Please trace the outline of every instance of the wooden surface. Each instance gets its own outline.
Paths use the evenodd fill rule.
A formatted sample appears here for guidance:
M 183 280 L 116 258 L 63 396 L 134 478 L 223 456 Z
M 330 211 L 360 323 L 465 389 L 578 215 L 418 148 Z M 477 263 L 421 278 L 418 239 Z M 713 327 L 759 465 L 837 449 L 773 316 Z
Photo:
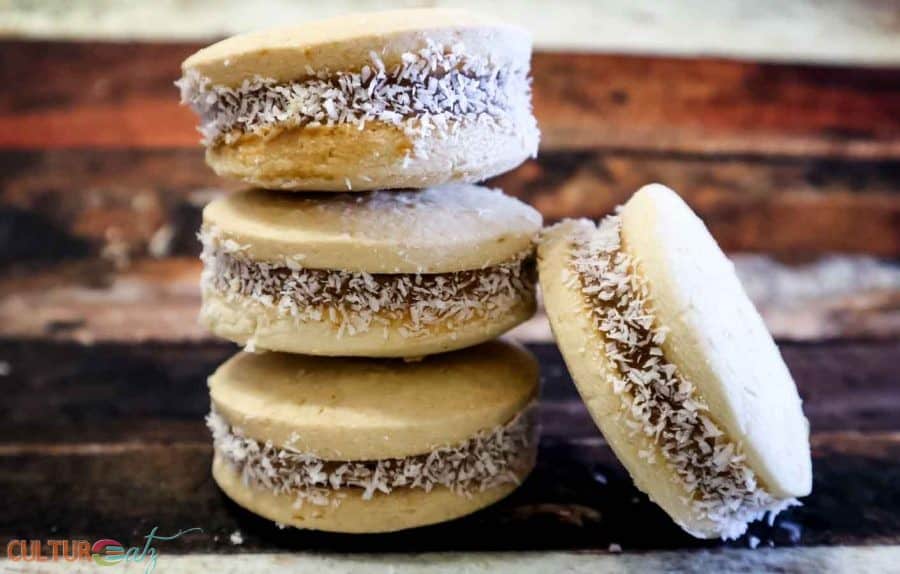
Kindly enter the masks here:
M 665 56 L 542 54 L 535 55 L 535 106 L 544 134 L 540 158 L 490 182 L 538 207 L 549 221 L 571 216 L 602 217 L 644 182 L 663 181 L 681 191 L 736 262 L 738 272 L 777 338 L 800 387 L 813 428 L 815 494 L 772 526 L 754 525 L 752 534 L 767 551 L 745 552 L 751 537 L 731 543 L 698 542 L 680 532 L 630 484 L 578 401 L 542 316 L 515 332 L 542 358 L 544 436 L 539 467 L 518 493 L 495 507 L 454 523 L 393 535 L 354 537 L 281 530 L 237 508 L 216 489 L 209 476 L 210 440 L 201 420 L 208 407 L 204 378 L 235 349 L 213 339 L 194 322 L 199 299 L 196 231 L 204 203 L 235 184 L 220 181 L 204 166 L 192 115 L 177 105 L 178 63 L 199 45 L 4 41 L 0 44 L 0 243 L 0 543 L 12 538 L 117 537 L 134 544 L 154 525 L 167 532 L 199 525 L 205 532 L 166 544 L 162 554 L 184 554 L 165 571 L 263 571 L 274 562 L 327 570 L 351 554 L 367 565 L 374 554 L 426 551 L 591 551 L 587 554 L 477 555 L 486 561 L 515 559 L 537 571 L 566 567 L 595 571 L 679 569 L 814 571 L 883 571 L 877 565 L 896 565 L 900 534 L 900 397 L 896 372 L 900 342 L 900 68 L 781 64 Z M 477 557 L 460 564 L 441 555 L 429 558 L 440 567 L 481 567 Z M 394 554 L 379 564 L 409 568 L 409 560 Z M 19 571 L 13 564 L 0 562 L 0 571 Z M 228 540 L 240 530 L 243 545 Z
M 347 12 L 437 6 L 472 10 L 527 27 L 538 50 L 696 55 L 776 61 L 841 62 L 863 65 L 897 65 L 900 61 L 897 12 L 900 7 L 896 0 L 831 1 L 793 0 L 787 8 L 778 0 L 718 0 L 714 3 L 697 0 L 533 0 L 496 0 L 488 3 L 481 0 L 339 0 L 325 3 L 299 0 L 256 0 L 250 8 L 244 0 L 187 0 L 150 2 L 110 2 L 106 0 L 66 0 L 64 11 L 56 1 L 0 2 L 0 34 L 26 38 L 141 39 L 155 41 L 202 40 L 275 26 L 284 26 L 339 15 Z
M 283 530 L 238 508 L 220 493 L 209 476 L 211 447 L 201 419 L 209 407 L 204 377 L 235 349 L 227 344 L 80 345 L 5 341 L 0 348 L 10 374 L 0 379 L 4 400 L 0 409 L 0 490 L 9 501 L 0 520 L 0 542 L 10 538 L 40 538 L 51 532 L 94 539 L 113 534 L 136 541 L 154 525 L 167 532 L 197 526 L 205 532 L 165 546 L 169 552 L 295 550 L 362 552 L 607 549 L 612 542 L 630 550 L 718 547 L 722 543 L 697 541 L 680 531 L 661 511 L 635 490 L 596 431 L 566 374 L 557 350 L 549 343 L 531 346 L 541 359 L 543 379 L 543 436 L 538 468 L 517 493 L 491 509 L 448 524 L 388 535 L 350 536 Z M 814 494 L 770 527 L 759 523 L 751 531 L 766 545 L 900 544 L 900 506 L 895 493 L 900 476 L 900 429 L 894 370 L 900 344 L 896 342 L 783 346 L 783 352 L 796 377 L 813 430 L 815 477 Z M 244 543 L 236 548 L 227 538 L 236 530 L 242 531 Z M 746 538 L 728 545 L 744 548 Z
M 542 151 L 582 149 L 612 149 L 771 155 L 778 154 L 900 159 L 900 79 L 892 68 L 853 68 L 837 66 L 782 65 L 709 59 L 558 53 L 543 53 L 534 55 L 534 105 L 543 132 Z M 194 147 L 198 140 L 191 113 L 178 105 L 174 82 L 181 61 L 203 44 L 85 44 L 0 41 L 0 80 L 17 89 L 5 91 L 0 102 L 0 146 L 21 148 L 173 146 Z M 62 76 L 53 72 L 62 67 L 68 71 Z
M 133 261 L 117 256 L 111 261 L 98 257 L 78 257 L 72 253 L 69 259 L 48 266 L 47 262 L 11 266 L 5 276 L 0 278 L 0 337 L 85 343 L 108 342 L 139 344 L 148 340 L 198 342 L 214 340 L 193 318 L 200 304 L 199 278 L 201 267 L 196 257 L 143 258 Z M 762 255 L 737 255 L 733 257 L 739 274 L 773 334 L 783 340 L 816 342 L 847 339 L 894 340 L 900 330 L 900 268 L 895 264 L 870 258 L 838 256 L 801 264 L 782 264 Z M 540 309 L 537 317 L 512 332 L 520 341 L 551 342 L 548 322 Z M 194 250 L 193 231 L 197 224 L 193 218 L 185 218 L 192 222 L 181 238 Z

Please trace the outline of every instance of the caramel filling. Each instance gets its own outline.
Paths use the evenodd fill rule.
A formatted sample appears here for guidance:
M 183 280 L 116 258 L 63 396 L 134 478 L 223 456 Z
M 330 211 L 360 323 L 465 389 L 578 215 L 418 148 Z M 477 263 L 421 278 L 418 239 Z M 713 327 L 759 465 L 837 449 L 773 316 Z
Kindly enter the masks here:
M 353 493 L 367 500 L 377 493 L 388 494 L 398 488 L 414 488 L 430 491 L 436 487 L 445 487 L 460 495 L 468 495 L 508 483 L 519 483 L 532 466 L 537 439 L 537 411 L 535 403 L 531 403 L 508 423 L 479 433 L 470 439 L 455 445 L 440 446 L 424 454 L 402 458 L 364 461 L 327 461 L 288 445 L 276 446 L 249 438 L 213 409 L 207 418 L 217 452 L 234 468 L 240 472 L 245 483 L 295 497 L 299 503 L 308 502 L 321 505 L 340 502 L 334 495 L 340 492 L 342 496 Z M 294 436 L 290 442 L 297 443 L 300 437 Z
M 347 123 L 363 127 L 367 121 L 378 121 L 401 126 L 413 135 L 426 135 L 451 129 L 451 121 L 484 121 L 537 132 L 530 110 L 530 84 L 526 70 L 497 66 L 484 59 L 466 56 L 462 46 L 443 47 L 432 44 L 417 52 L 404 54 L 400 65 L 388 69 L 375 52 L 371 53 L 371 61 L 356 72 L 307 71 L 307 79 L 286 83 L 259 77 L 247 80 L 238 89 L 212 85 L 210 81 L 191 70 L 178 82 L 182 95 L 182 103 L 190 105 L 200 118 L 200 130 L 207 144 L 230 143 L 246 133 L 254 133 L 271 126 L 317 126 Z
M 498 319 L 524 305 L 532 305 L 534 301 L 535 265 L 533 256 L 482 269 L 432 274 L 373 274 L 334 270 L 312 269 L 254 261 L 237 252 L 227 250 L 213 240 L 206 238 L 201 258 L 205 264 L 202 282 L 205 288 L 222 294 L 230 300 L 251 300 L 302 321 L 329 321 L 337 326 L 339 336 L 361 333 L 374 328 L 397 328 L 402 335 L 412 337 L 441 329 L 452 331 L 474 320 Z

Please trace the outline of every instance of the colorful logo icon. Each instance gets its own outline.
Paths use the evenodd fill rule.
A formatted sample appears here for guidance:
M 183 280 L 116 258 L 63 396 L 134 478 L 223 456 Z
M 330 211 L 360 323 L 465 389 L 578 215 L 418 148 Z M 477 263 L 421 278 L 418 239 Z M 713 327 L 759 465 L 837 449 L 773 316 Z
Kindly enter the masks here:
M 93 561 L 98 564 L 104 566 L 111 566 L 119 563 L 125 556 L 126 551 L 122 543 L 113 539 L 99 539 L 91 546 L 92 557 Z

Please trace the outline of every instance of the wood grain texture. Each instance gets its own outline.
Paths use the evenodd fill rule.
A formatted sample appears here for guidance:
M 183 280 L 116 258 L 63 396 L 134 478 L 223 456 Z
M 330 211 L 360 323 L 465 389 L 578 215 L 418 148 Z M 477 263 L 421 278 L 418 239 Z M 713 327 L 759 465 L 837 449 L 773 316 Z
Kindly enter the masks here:
M 0 336 L 60 341 L 141 343 L 148 341 L 208 341 L 213 337 L 195 320 L 200 306 L 200 261 L 191 257 L 157 259 L 140 258 L 119 269 L 115 260 L 83 259 L 32 269 L 27 266 L 11 267 L 0 281 Z M 829 258 L 801 265 L 786 265 L 764 257 L 743 255 L 734 258 L 739 274 L 772 333 L 782 340 L 803 341 L 841 340 L 850 337 L 889 340 L 900 337 L 900 268 L 895 264 L 864 258 Z M 510 334 L 522 341 L 552 341 L 547 318 L 542 312 Z
M 707 224 L 725 251 L 761 251 L 794 257 L 827 252 L 864 252 L 890 257 L 900 255 L 900 162 L 888 161 L 883 162 L 790 158 L 716 157 L 676 154 L 584 152 L 547 152 L 516 170 L 495 179 L 492 183 L 534 205 L 550 222 L 566 217 L 602 217 L 624 202 L 641 186 L 651 182 L 662 182 L 678 191 Z
M 714 153 L 813 155 L 895 159 L 900 157 L 900 70 L 889 68 L 865 68 L 763 64 L 710 59 L 538 52 L 533 61 L 535 111 L 544 132 L 541 150 L 576 149 L 619 149 Z M 198 140 L 191 113 L 179 106 L 172 82 L 179 76 L 179 62 L 203 44 L 173 44 L 16 42 L 0 41 L 0 82 L 17 87 L 0 95 L 0 147 L 24 148 L 169 146 L 194 148 Z
M 812 158 L 715 157 L 641 152 L 547 152 L 489 183 L 537 207 L 549 223 L 565 217 L 603 217 L 645 183 L 661 180 L 680 192 L 706 222 L 721 245 L 728 251 L 757 251 L 796 258 L 834 252 L 865 253 L 885 257 L 900 257 L 900 161 L 829 160 Z M 216 177 L 204 164 L 200 149 L 129 150 L 0 150 L 0 235 L 20 240 L 0 243 L 0 263 L 105 253 L 113 258 L 196 253 L 195 233 L 201 207 L 219 191 L 239 187 Z
M 544 388 L 541 414 L 544 432 L 538 468 L 519 491 L 499 505 L 460 521 L 402 533 L 361 537 L 283 530 L 236 507 L 217 490 L 209 475 L 210 445 L 200 419 L 209 405 L 203 378 L 234 349 L 228 344 L 176 345 L 108 345 L 38 344 L 21 341 L 0 341 L 0 355 L 7 364 L 8 375 L 0 378 L 0 488 L 11 503 L 0 516 L 0 544 L 11 538 L 46 538 L 48 531 L 64 537 L 122 537 L 126 543 L 139 540 L 153 525 L 166 532 L 199 525 L 205 532 L 166 545 L 168 552 L 306 550 L 352 552 L 402 552 L 436 550 L 540 550 L 563 549 L 605 550 L 614 542 L 629 550 L 719 547 L 721 543 L 696 541 L 677 529 L 647 498 L 636 491 L 593 425 L 567 377 L 557 350 L 550 345 L 531 346 L 541 359 Z M 895 404 L 886 401 L 893 387 L 892 359 L 898 351 L 897 344 L 856 343 L 840 345 L 789 345 L 782 348 L 796 375 L 812 425 L 815 475 L 814 494 L 770 526 L 758 524 L 751 530 L 765 546 L 900 543 L 900 517 L 892 486 L 900 477 L 900 437 Z M 227 536 L 240 529 L 246 542 L 238 548 L 230 544 Z M 746 539 L 729 544 L 738 547 L 747 545 Z
M 163 554 L 159 561 L 167 574 L 204 574 L 213 570 L 218 574 L 241 574 L 264 573 L 280 570 L 321 574 L 345 574 L 349 571 L 388 571 L 394 574 L 426 573 L 433 574 L 455 574 L 461 571 L 490 572 L 514 569 L 519 574 L 543 574 L 547 572 L 565 572 L 569 574 L 619 574 L 623 572 L 655 573 L 706 574 L 713 572 L 776 572 L 784 574 L 807 574 L 813 572 L 827 572 L 831 574 L 879 574 L 890 571 L 900 560 L 900 545 L 873 546 L 764 548 L 724 548 L 692 550 L 624 553 L 618 549 L 590 552 L 552 551 L 511 554 L 502 552 L 405 554 L 353 554 L 279 551 L 273 552 L 248 552 L 237 554 L 197 553 L 182 555 Z M 27 571 L 36 574 L 93 574 L 97 569 L 92 562 L 34 567 Z M 6 574 L 21 572 L 15 565 L 7 565 Z
M 476 550 L 481 551 L 606 550 L 613 542 L 630 551 L 747 546 L 746 538 L 727 544 L 691 539 L 634 487 L 603 441 L 561 441 L 545 438 L 536 470 L 516 493 L 493 507 L 457 521 L 395 534 L 354 536 L 281 529 L 233 504 L 217 489 L 209 473 L 211 450 L 209 444 L 157 444 L 121 452 L 0 454 L 0 486 L 13 503 L 0 517 L 0 545 L 13 538 L 45 538 L 51 531 L 56 536 L 95 539 L 112 536 L 134 545 L 155 525 L 163 534 L 197 526 L 204 531 L 165 545 L 167 552 L 235 552 L 314 549 L 319 552 L 410 552 Z M 772 527 L 756 523 L 750 530 L 765 546 L 885 544 L 900 543 L 900 524 L 892 487 L 900 477 L 900 441 L 892 435 L 867 435 L 864 446 L 844 454 L 842 435 L 823 435 L 819 440 L 835 446 L 815 454 L 815 489 L 803 506 L 782 514 Z M 238 548 L 228 542 L 232 532 L 241 531 L 244 543 Z
M 201 420 L 209 408 L 205 378 L 238 348 L 226 342 L 117 344 L 101 343 L 89 345 L 1 339 L 0 358 L 6 365 L 6 375 L 0 377 L 0 391 L 5 399 L 0 407 L 0 442 L 8 449 L 15 445 L 55 445 L 147 443 L 166 441 L 166 437 L 191 442 L 206 442 Z M 881 342 L 839 342 L 811 344 L 781 344 L 781 350 L 795 378 L 814 432 L 900 432 L 900 422 L 895 415 L 900 406 L 900 397 L 893 393 L 895 384 L 894 361 L 900 349 L 899 341 Z M 541 361 L 543 385 L 542 415 L 546 434 L 575 441 L 598 436 L 577 395 L 556 347 L 552 343 L 528 344 Z
M 534 57 L 535 107 L 549 149 L 611 148 L 713 153 L 742 153 L 896 158 L 900 150 L 900 124 L 897 113 L 900 102 L 900 70 L 786 66 L 707 59 L 679 59 L 644 57 L 601 57 L 586 54 L 544 55 Z
M 527 27 L 538 49 L 639 53 L 719 55 L 756 60 L 842 62 L 864 65 L 900 63 L 900 42 L 897 17 L 892 17 L 893 0 L 872 0 L 856 2 L 824 2 L 813 0 L 794 0 L 787 11 L 778 0 L 756 0 L 752 4 L 739 0 L 719 0 L 714 3 L 685 0 L 661 3 L 644 0 L 567 0 L 561 4 L 553 0 L 485 2 L 481 0 L 408 0 L 399 3 L 380 0 L 344 0 L 326 3 L 297 2 L 293 0 L 257 0 L 249 11 L 244 0 L 184 0 L 148 4 L 97 0 L 68 0 L 65 12 L 50 2 L 17 2 L 0 5 L 0 14 L 6 19 L 3 34 L 15 37 L 105 39 L 210 39 L 221 35 L 296 24 L 344 14 L 351 11 L 375 11 L 393 7 L 445 7 L 470 10 Z
M 165 533 L 198 525 L 205 531 L 166 545 L 165 552 L 404 552 L 434 550 L 610 550 L 680 550 L 671 563 L 714 570 L 721 543 L 695 541 L 679 530 L 631 484 L 578 400 L 557 350 L 550 344 L 530 345 L 541 360 L 544 389 L 540 413 L 545 432 L 538 468 L 518 492 L 497 506 L 460 521 L 399 534 L 359 537 L 283 530 L 238 508 L 220 493 L 209 476 L 210 443 L 201 419 L 209 407 L 205 379 L 236 348 L 211 339 L 195 322 L 199 294 L 196 232 L 203 204 L 230 184 L 217 179 L 203 163 L 191 112 L 178 106 L 174 82 L 181 59 L 201 45 L 76 42 L 4 42 L 0 41 L 0 193 L 0 490 L 0 545 L 12 538 L 115 537 L 135 545 L 155 525 Z M 771 329 L 784 340 L 780 346 L 800 388 L 813 432 L 815 494 L 771 525 L 755 525 L 751 531 L 763 546 L 821 547 L 900 543 L 900 428 L 896 365 L 900 350 L 900 304 L 896 264 L 900 248 L 900 69 L 757 63 L 698 58 L 538 53 L 534 58 L 535 108 L 544 132 L 541 157 L 491 182 L 538 207 L 549 221 L 571 216 L 602 217 L 644 182 L 662 181 L 681 191 L 727 250 L 769 253 L 738 264 Z M 781 553 L 777 562 L 739 562 L 803 571 L 805 566 L 832 567 L 833 562 Z M 835 251 L 883 258 L 829 259 Z M 235 530 L 243 533 L 243 546 L 228 542 Z M 533 321 L 546 342 L 546 320 Z M 746 538 L 728 545 L 734 550 L 750 543 Z

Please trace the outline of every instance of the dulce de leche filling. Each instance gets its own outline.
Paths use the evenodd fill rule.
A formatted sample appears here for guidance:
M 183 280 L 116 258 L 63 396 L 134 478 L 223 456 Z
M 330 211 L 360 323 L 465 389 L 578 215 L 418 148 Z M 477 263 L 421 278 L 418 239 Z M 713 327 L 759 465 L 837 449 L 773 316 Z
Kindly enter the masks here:
M 252 301 L 304 322 L 329 321 L 337 327 L 339 336 L 363 333 L 375 328 L 396 328 L 402 336 L 413 337 L 429 333 L 437 328 L 451 332 L 471 321 L 499 319 L 521 306 L 534 304 L 535 267 L 533 257 L 524 257 L 483 269 L 431 274 L 375 274 L 337 270 L 304 268 L 287 258 L 283 264 L 255 261 L 243 254 L 239 248 L 213 239 L 210 233 L 202 233 L 203 288 L 223 295 L 230 301 Z
M 182 103 L 189 105 L 200 118 L 200 130 L 206 144 L 231 143 L 246 133 L 255 133 L 271 127 L 322 126 L 353 124 L 361 128 L 371 120 L 399 126 L 412 136 L 424 136 L 453 129 L 452 122 L 485 122 L 498 127 L 531 132 L 536 147 L 537 128 L 530 109 L 530 84 L 527 66 L 518 68 L 500 67 L 485 59 L 466 55 L 464 45 L 442 46 L 430 43 L 419 51 L 403 54 L 400 64 L 388 68 L 375 51 L 370 54 L 370 60 L 357 71 L 306 70 L 306 79 L 286 83 L 259 77 L 245 80 L 241 86 L 234 88 L 214 84 L 191 69 L 177 84 L 181 90 Z
M 604 353 L 613 368 L 608 382 L 621 401 L 620 414 L 633 436 L 644 436 L 652 446 L 638 454 L 649 464 L 663 463 L 673 470 L 684 491 L 683 500 L 688 503 L 697 518 L 712 521 L 723 538 L 734 538 L 744 533 L 747 522 L 761 518 L 768 512 L 775 513 L 797 502 L 792 499 L 777 499 L 767 492 L 747 463 L 740 443 L 733 441 L 711 415 L 708 406 L 693 383 L 682 376 L 677 366 L 667 360 L 662 347 L 667 332 L 655 319 L 648 285 L 640 273 L 638 264 L 622 247 L 620 216 L 610 216 L 601 222 L 595 232 L 576 238 L 570 264 L 574 272 L 569 279 L 587 301 L 593 323 L 605 343 Z
M 457 494 L 466 496 L 505 484 L 520 482 L 532 467 L 537 441 L 537 414 L 534 402 L 504 425 L 482 431 L 468 440 L 455 445 L 440 446 L 424 454 L 402 458 L 362 461 L 328 461 L 294 448 L 291 444 L 300 441 L 300 436 L 293 436 L 287 445 L 276 446 L 269 442 L 264 443 L 245 436 L 213 408 L 206 422 L 212 433 L 215 451 L 234 469 L 239 472 L 245 484 L 294 497 L 298 506 L 306 502 L 319 505 L 338 504 L 345 495 L 357 495 L 368 501 L 377 493 L 388 494 L 399 488 L 416 488 L 427 492 L 437 487 L 445 487 Z

